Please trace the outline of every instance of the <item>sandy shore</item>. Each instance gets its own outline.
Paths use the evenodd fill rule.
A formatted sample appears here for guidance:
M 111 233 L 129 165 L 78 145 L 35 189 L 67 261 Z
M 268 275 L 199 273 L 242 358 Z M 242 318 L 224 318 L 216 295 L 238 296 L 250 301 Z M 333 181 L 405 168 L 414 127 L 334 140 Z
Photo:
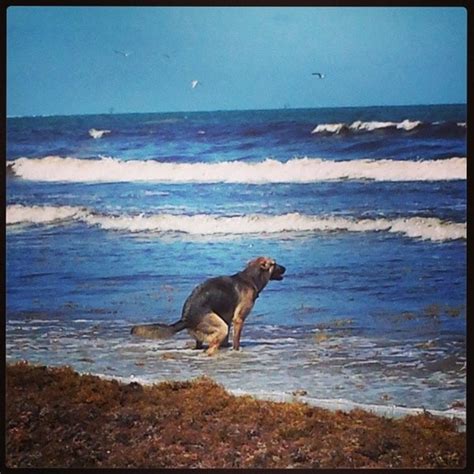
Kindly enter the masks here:
M 299 403 L 281 403 L 257 400 L 249 396 L 234 397 L 210 379 L 201 378 L 188 382 L 167 382 L 149 386 L 133 383 L 125 384 L 88 375 L 80 375 L 69 368 L 51 368 L 20 363 L 6 366 L 6 466 L 12 468 L 68 467 L 85 468 L 99 467 L 182 468 L 309 468 L 361 467 L 386 468 L 390 467 L 423 468 L 465 467 L 466 434 L 457 430 L 455 421 L 426 414 L 394 419 L 385 418 L 358 409 L 350 412 L 333 412 Z

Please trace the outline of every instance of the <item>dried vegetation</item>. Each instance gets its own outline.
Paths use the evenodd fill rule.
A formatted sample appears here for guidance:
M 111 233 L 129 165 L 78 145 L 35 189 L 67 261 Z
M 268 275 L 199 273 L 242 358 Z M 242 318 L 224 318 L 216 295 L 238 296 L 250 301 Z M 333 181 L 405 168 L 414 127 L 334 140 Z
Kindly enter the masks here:
M 49 368 L 20 363 L 7 366 L 6 429 L 6 463 L 8 467 L 67 468 L 116 467 L 165 468 L 269 468 L 399 467 L 426 468 L 463 467 L 465 458 L 465 434 L 457 431 L 453 422 L 426 414 L 394 420 L 378 416 L 359 410 L 348 412 L 332 412 L 298 403 L 282 403 L 259 401 L 249 396 L 237 397 L 230 395 L 219 385 L 207 378 L 199 378 L 189 382 L 167 382 L 144 387 L 136 383 L 125 384 L 88 375 L 80 375 L 69 368 Z

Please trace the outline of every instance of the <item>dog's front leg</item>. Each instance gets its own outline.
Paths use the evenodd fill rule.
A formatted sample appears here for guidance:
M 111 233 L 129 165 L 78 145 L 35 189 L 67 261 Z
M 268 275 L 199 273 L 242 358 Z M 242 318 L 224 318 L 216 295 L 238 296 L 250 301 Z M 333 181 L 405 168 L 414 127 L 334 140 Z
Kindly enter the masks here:
M 233 333 L 233 350 L 240 350 L 240 341 L 243 325 L 246 318 L 253 306 L 253 301 L 247 302 L 238 306 L 234 314 L 233 321 L 234 328 Z
M 241 319 L 235 319 L 233 323 L 234 324 L 233 339 L 233 349 L 235 350 L 239 350 L 240 348 L 240 339 L 244 321 Z

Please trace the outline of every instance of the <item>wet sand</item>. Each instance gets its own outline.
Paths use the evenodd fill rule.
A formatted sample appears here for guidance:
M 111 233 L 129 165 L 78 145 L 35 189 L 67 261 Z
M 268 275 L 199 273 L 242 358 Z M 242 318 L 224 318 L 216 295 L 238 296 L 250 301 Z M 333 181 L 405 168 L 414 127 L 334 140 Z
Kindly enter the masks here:
M 233 396 L 209 378 L 200 378 L 187 382 L 166 382 L 148 386 L 132 383 L 126 384 L 89 375 L 80 375 L 67 367 L 54 368 L 18 363 L 6 366 L 6 466 L 12 468 L 129 468 L 368 468 L 461 468 L 465 466 L 466 448 L 466 434 L 458 431 L 455 421 L 426 414 L 394 419 L 382 417 L 358 409 L 350 412 L 330 411 L 296 402 L 284 403 L 257 400 L 249 396 Z

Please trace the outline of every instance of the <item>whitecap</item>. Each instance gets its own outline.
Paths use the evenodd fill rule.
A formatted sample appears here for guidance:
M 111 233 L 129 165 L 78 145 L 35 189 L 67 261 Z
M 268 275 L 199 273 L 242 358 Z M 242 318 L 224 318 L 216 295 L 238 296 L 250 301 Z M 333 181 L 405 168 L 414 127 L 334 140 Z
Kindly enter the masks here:
M 372 131 L 386 128 L 395 127 L 397 126 L 397 123 L 391 122 L 369 121 L 371 122 L 354 121 L 349 127 L 351 130 L 362 131 Z
M 311 133 L 313 134 L 322 133 L 332 133 L 337 134 L 341 132 L 341 131 L 347 127 L 344 123 L 335 123 L 333 124 L 320 124 L 315 127 L 312 131 Z
M 357 120 L 349 124 L 343 123 L 333 123 L 319 124 L 310 132 L 313 134 L 321 133 L 326 134 L 338 134 L 345 130 L 348 130 L 352 132 L 373 132 L 378 130 L 389 129 L 410 131 L 422 125 L 422 121 L 406 119 L 400 122 L 386 121 L 365 121 Z
M 405 120 L 400 123 L 399 122 L 396 126 L 397 129 L 402 129 L 408 131 L 412 130 L 416 128 L 422 124 L 422 122 L 420 121 L 415 121 Z
M 29 180 L 51 182 L 140 182 L 185 183 L 243 183 L 254 184 L 277 183 L 306 183 L 343 180 L 405 181 L 466 180 L 467 161 L 465 157 L 457 157 L 435 160 L 413 160 L 367 159 L 336 161 L 305 157 L 292 159 L 286 162 L 270 159 L 258 162 L 231 161 L 208 163 L 201 162 L 189 163 L 160 162 L 149 160 L 135 160 L 125 161 L 108 157 L 90 160 L 69 157 L 49 156 L 41 158 L 20 158 L 6 163 L 17 177 Z
M 91 137 L 95 139 L 99 139 L 103 137 L 103 135 L 110 133 L 111 133 L 111 130 L 98 130 L 94 128 L 91 128 L 88 132 Z
M 51 223 L 73 219 L 79 219 L 85 216 L 83 208 L 71 206 L 40 206 L 36 205 L 32 206 L 28 206 L 19 204 L 16 204 L 7 206 L 6 221 L 6 225 L 23 224 L 44 224 Z
M 307 215 L 296 212 L 277 215 L 256 214 L 233 216 L 211 215 L 207 214 L 179 215 L 164 213 L 146 215 L 142 214 L 124 214 L 116 215 L 100 214 L 80 208 L 36 206 L 9 205 L 7 209 L 7 225 L 16 224 L 60 223 L 71 219 L 106 230 L 136 233 L 142 232 L 159 234 L 170 233 L 181 233 L 191 235 L 228 235 L 235 236 L 249 234 L 261 235 L 340 232 L 381 232 L 398 233 L 408 237 L 434 241 L 444 241 L 466 239 L 466 223 L 461 223 L 446 221 L 433 217 L 422 217 L 361 219 L 332 216 Z

